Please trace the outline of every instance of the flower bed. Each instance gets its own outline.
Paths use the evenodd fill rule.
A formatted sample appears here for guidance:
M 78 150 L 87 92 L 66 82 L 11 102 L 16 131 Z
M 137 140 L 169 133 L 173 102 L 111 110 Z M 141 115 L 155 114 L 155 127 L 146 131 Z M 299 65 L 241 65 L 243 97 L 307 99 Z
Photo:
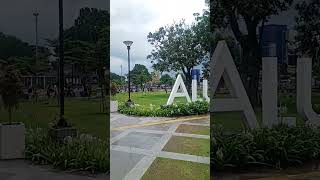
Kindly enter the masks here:
M 151 104 L 149 105 L 151 106 L 147 107 L 141 106 L 137 104 L 131 107 L 129 107 L 124 104 L 123 103 L 119 105 L 119 109 L 118 111 L 123 114 L 139 116 L 158 117 L 173 117 L 182 116 L 195 115 L 204 114 L 208 113 L 208 106 L 209 106 L 208 102 L 204 101 L 195 101 L 197 102 L 193 102 L 182 104 L 183 103 L 164 106 L 157 107 Z

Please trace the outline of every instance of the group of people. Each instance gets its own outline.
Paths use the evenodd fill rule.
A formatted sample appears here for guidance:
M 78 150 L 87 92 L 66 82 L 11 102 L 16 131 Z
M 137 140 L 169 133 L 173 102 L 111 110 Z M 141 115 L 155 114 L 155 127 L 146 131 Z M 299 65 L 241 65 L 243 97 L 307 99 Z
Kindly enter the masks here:
M 58 86 L 54 84 L 55 85 L 48 85 L 44 92 L 41 88 L 32 87 L 30 86 L 27 90 L 26 95 L 26 99 L 32 100 L 36 99 L 37 100 L 39 96 L 43 97 L 44 96 L 48 97 L 46 98 L 48 99 L 56 97 L 59 95 L 59 90 Z M 83 86 L 85 87 L 75 86 L 69 85 L 67 84 L 64 89 L 65 95 L 67 97 L 90 97 L 92 93 L 92 89 L 91 86 Z

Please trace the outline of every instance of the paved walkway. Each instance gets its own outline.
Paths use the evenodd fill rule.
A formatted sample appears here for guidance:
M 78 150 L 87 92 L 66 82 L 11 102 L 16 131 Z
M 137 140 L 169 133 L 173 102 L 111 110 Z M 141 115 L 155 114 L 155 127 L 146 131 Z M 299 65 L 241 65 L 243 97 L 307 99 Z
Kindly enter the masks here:
M 89 175 L 81 175 L 73 173 L 69 173 L 63 172 L 56 170 L 51 169 L 50 167 L 42 166 L 36 166 L 32 165 L 25 161 L 21 160 L 15 160 L 11 161 L 0 161 L 0 180 L 67 180 L 106 180 L 110 179 L 109 176 L 105 175 L 87 176 Z
M 209 157 L 205 157 L 171 152 L 162 151 L 164 147 L 173 136 L 191 137 L 194 138 L 210 139 L 210 135 L 204 135 L 181 133 L 177 133 L 176 131 L 179 126 L 183 124 L 188 125 L 205 126 L 209 126 L 209 117 L 203 118 L 198 117 L 191 119 L 192 118 L 180 119 L 157 118 L 151 117 L 131 117 L 116 113 L 111 113 L 111 138 L 110 142 L 111 146 L 110 156 L 111 158 L 111 179 L 118 180 L 124 179 L 125 180 L 140 180 L 144 174 L 148 169 L 157 157 L 188 161 L 199 163 L 209 164 L 210 160 Z

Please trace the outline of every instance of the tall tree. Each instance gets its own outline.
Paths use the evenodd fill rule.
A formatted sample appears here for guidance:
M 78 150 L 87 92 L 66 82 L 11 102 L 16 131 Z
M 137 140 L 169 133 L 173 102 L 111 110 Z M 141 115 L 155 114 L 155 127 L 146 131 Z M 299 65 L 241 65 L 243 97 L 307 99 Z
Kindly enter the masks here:
M 110 76 L 110 78 L 111 82 L 117 85 L 118 86 L 122 86 L 125 82 L 125 77 L 123 76 L 117 75 L 119 74 L 113 73 L 111 71 Z
M 320 1 L 316 0 L 310 0 L 308 1 L 303 1 L 296 5 L 296 10 L 298 11 L 298 15 L 296 18 L 296 23 L 297 23 L 296 27 L 297 33 L 296 40 L 298 44 L 298 48 L 297 49 L 300 55 L 303 56 L 305 55 L 310 56 L 315 59 L 315 58 L 319 58 L 316 60 L 319 60 L 320 36 Z
M 161 76 L 160 81 L 161 85 L 164 85 L 165 89 L 166 94 L 167 92 L 167 88 L 168 86 L 172 86 L 174 82 L 174 80 L 170 75 L 166 74 L 162 76 Z
M 256 105 L 259 103 L 258 87 L 259 83 L 259 75 L 261 64 L 261 45 L 258 40 L 262 38 L 262 32 L 257 39 L 257 28 L 260 23 L 262 30 L 266 21 L 267 22 L 271 16 L 276 15 L 283 11 L 286 11 L 292 4 L 293 0 L 240 0 L 236 1 L 232 0 L 210 0 L 211 32 L 224 28 L 231 28 L 234 36 L 240 44 L 242 48 L 242 61 L 240 67 L 240 72 L 246 89 L 249 95 L 251 102 Z
M 65 50 L 66 62 L 73 65 L 74 71 L 79 73 L 82 77 L 82 85 L 87 88 L 87 82 L 89 74 L 97 72 L 100 88 L 104 87 L 106 92 L 109 87 L 106 82 L 107 78 L 105 73 L 109 66 L 109 60 L 108 62 L 109 52 L 109 33 L 110 35 L 109 26 L 109 15 L 108 11 L 96 9 L 97 8 L 81 8 L 79 16 L 75 21 L 73 26 L 65 30 L 64 34 L 65 38 Z M 55 47 L 55 51 L 57 54 L 57 39 L 52 40 L 48 40 L 50 46 Z
M 0 58 L 3 59 L 7 59 L 11 57 L 18 57 L 31 56 L 33 55 L 33 51 L 31 46 L 27 43 L 13 36 L 7 35 L 0 32 Z
M 8 111 L 9 117 L 9 121 L 11 124 L 12 120 L 12 116 L 13 110 L 17 108 L 19 103 L 19 99 L 22 94 L 22 85 L 19 72 L 17 71 L 15 66 L 11 63 L 5 62 L 7 61 L 0 60 L 0 97 L 4 108 Z
M 297 23 L 296 27 L 297 33 L 296 38 L 297 46 L 297 50 L 300 56 L 307 56 L 312 58 L 314 63 L 313 64 L 313 75 L 318 82 L 320 79 L 320 18 L 319 20 L 320 14 L 320 1 L 316 0 L 310 0 L 308 1 L 302 1 L 296 5 L 296 10 L 298 11 L 298 15 L 296 18 L 296 23 Z
M 187 26 L 184 20 L 169 26 L 162 27 L 154 33 L 151 33 L 147 36 L 148 40 L 153 47 L 152 53 L 146 57 L 151 60 L 155 69 L 161 72 L 168 71 L 181 71 L 186 78 L 186 83 L 189 90 L 191 89 L 191 84 L 192 76 L 191 71 L 193 67 L 198 65 L 202 63 L 207 55 L 207 53 L 203 47 L 201 41 L 204 41 L 198 37 L 196 33 L 201 31 L 197 31 L 196 24 L 189 26 Z
M 139 85 L 142 90 L 143 91 L 144 91 L 146 83 L 151 80 L 151 76 L 146 66 L 140 64 L 136 64 L 133 69 L 130 73 L 133 84 L 138 85 Z

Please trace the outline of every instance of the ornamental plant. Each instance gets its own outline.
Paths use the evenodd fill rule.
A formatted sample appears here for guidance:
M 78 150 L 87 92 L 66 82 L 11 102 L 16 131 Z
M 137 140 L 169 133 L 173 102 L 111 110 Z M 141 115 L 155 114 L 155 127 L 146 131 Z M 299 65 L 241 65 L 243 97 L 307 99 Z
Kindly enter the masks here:
M 165 105 L 158 107 L 151 105 L 148 107 L 140 106 L 139 104 L 135 104 L 135 105 L 131 107 L 125 106 L 125 104 L 120 104 L 119 107 L 119 112 L 123 114 L 139 116 L 158 117 L 174 117 L 181 116 L 196 115 L 209 113 L 208 112 L 209 103 L 205 101 L 195 101 L 197 102 L 193 102 L 182 104 L 182 103 L 170 105 Z
M 12 65 L 6 62 L 7 61 L 0 60 L 0 94 L 3 107 L 8 111 L 9 117 L 9 122 L 12 123 L 12 116 L 13 110 L 17 109 L 19 104 L 19 99 L 22 93 L 22 86 L 19 73 L 18 72 L 15 67 L 15 65 Z

